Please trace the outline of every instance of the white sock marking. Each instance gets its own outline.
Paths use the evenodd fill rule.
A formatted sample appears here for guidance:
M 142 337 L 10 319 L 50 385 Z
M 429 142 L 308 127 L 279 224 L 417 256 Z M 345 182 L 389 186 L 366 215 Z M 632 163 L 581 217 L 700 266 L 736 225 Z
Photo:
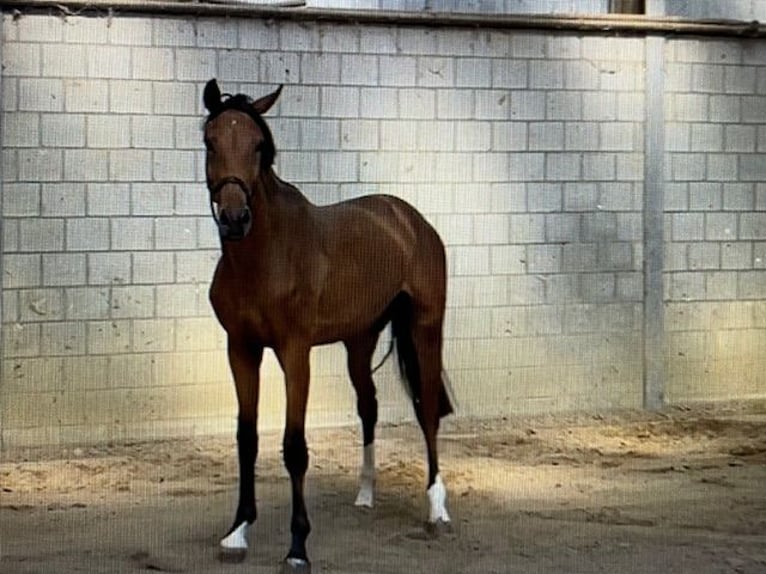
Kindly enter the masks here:
M 248 545 L 246 537 L 249 525 L 247 522 L 243 522 L 227 536 L 220 540 L 220 545 L 221 547 L 228 550 L 247 550 Z
M 441 521 L 446 523 L 451 521 L 446 508 L 446 488 L 439 474 L 437 474 L 434 482 L 427 492 L 430 504 L 429 522 L 434 523 Z
M 374 504 L 375 461 L 374 446 L 374 442 L 364 447 L 363 454 L 363 463 L 360 475 L 360 489 L 355 502 L 355 506 L 360 506 L 372 508 Z

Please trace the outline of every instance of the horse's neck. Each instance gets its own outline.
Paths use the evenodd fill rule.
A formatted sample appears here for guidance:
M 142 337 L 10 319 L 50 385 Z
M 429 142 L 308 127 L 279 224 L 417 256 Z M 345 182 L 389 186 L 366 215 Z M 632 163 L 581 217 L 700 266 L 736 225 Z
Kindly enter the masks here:
M 259 257 L 253 258 L 260 250 L 267 259 L 283 246 L 285 234 L 291 235 L 296 218 L 306 223 L 307 212 L 312 208 L 311 202 L 294 186 L 280 179 L 270 168 L 260 176 L 255 186 L 255 194 L 260 198 L 254 210 L 254 222 L 250 233 L 242 240 L 233 244 L 224 242 L 222 248 L 224 255 L 232 263 L 241 268 L 256 264 Z

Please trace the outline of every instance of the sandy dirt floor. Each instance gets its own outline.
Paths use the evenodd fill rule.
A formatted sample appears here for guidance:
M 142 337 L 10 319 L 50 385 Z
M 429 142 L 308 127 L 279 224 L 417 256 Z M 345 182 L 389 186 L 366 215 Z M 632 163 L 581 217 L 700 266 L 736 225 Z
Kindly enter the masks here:
M 636 412 L 566 415 L 486 421 L 445 421 L 440 438 L 443 474 L 448 490 L 454 530 L 433 539 L 422 526 L 427 512 L 422 439 L 416 426 L 384 426 L 379 429 L 377 503 L 373 511 L 354 508 L 361 440 L 356 429 L 309 430 L 311 457 L 306 496 L 314 529 L 308 543 L 314 572 L 351 574 L 420 572 L 451 573 L 766 573 L 766 402 L 709 407 L 673 408 L 662 414 Z M 276 572 L 289 542 L 289 482 L 281 462 L 279 434 L 262 436 L 257 485 L 260 518 L 251 533 L 251 550 L 243 564 L 218 563 L 217 540 L 230 525 L 236 500 L 237 473 L 234 437 L 74 448 L 56 453 L 41 451 L 4 452 L 0 468 L 0 573 L 87 573 L 181 572 L 207 573 Z

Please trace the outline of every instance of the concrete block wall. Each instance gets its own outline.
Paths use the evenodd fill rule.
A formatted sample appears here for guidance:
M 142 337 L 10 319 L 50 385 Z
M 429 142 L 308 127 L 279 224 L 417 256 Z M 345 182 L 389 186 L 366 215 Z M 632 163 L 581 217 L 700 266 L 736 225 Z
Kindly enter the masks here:
M 5 445 L 115 440 L 233 431 L 236 409 L 225 356 L 225 340 L 207 304 L 207 287 L 219 252 L 203 177 L 201 89 L 215 75 L 227 91 L 259 95 L 285 82 L 282 98 L 269 117 L 278 147 L 277 170 L 318 204 L 370 193 L 393 193 L 415 204 L 435 226 L 447 243 L 450 273 L 445 359 L 462 414 L 482 416 L 578 408 L 639 407 L 642 393 L 643 205 L 645 88 L 643 39 L 580 34 L 319 24 L 278 21 L 121 16 L 109 18 L 28 15 L 3 18 L 2 74 L 3 350 L 0 421 Z M 346 377 L 343 350 L 335 346 L 315 350 L 309 425 L 355 423 L 354 396 Z M 284 391 L 279 370 L 270 355 L 263 368 L 262 427 L 281 427 Z M 378 375 L 382 420 L 413 419 L 390 363 Z M 723 239 L 683 236 L 690 222 L 670 222 L 670 237 L 696 244 L 685 261 L 722 261 Z M 689 178 L 695 160 L 716 173 L 732 164 L 726 153 L 694 149 L 673 173 Z M 713 116 L 691 114 L 688 144 L 711 145 Z M 731 182 L 758 169 L 756 149 L 738 154 Z M 738 271 L 737 285 L 760 281 L 757 238 L 753 238 L 750 267 Z M 753 293 L 744 302 L 762 314 L 747 329 L 763 334 L 763 307 Z M 738 232 L 761 223 L 739 212 Z M 715 302 L 740 306 L 740 291 Z M 706 397 L 706 387 L 676 397 Z M 668 216 L 703 213 L 687 206 Z M 756 143 L 763 138 L 757 120 Z
M 676 40 L 667 42 L 666 121 L 665 267 L 668 397 L 671 401 L 702 397 L 763 396 L 766 384 L 766 255 L 766 45 L 762 41 L 720 41 Z

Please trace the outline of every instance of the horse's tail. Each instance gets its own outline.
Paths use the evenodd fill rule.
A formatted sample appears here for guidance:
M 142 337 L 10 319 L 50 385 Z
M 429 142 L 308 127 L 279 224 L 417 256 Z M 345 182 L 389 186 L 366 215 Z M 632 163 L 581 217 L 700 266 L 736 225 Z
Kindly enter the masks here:
M 419 412 L 419 403 L 421 399 L 421 382 L 420 369 L 418 357 L 412 337 L 412 324 L 413 314 L 412 301 L 409 295 L 403 292 L 397 295 L 390 305 L 384 317 L 386 322 L 391 321 L 392 337 L 390 346 L 381 362 L 373 369 L 373 373 L 379 369 L 396 347 L 399 370 L 406 392 L 414 404 L 417 412 Z M 439 416 L 443 417 L 450 414 L 454 411 L 450 397 L 451 393 L 449 381 L 443 371 L 439 391 Z

